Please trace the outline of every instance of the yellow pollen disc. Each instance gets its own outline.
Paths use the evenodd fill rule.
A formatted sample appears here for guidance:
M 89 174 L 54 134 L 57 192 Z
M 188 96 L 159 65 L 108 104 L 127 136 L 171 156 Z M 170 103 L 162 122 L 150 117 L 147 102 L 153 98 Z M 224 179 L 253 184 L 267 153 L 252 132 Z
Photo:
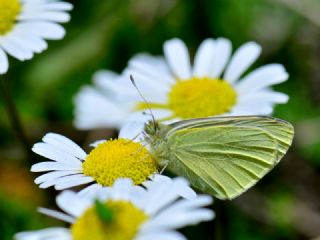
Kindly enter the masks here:
M 148 219 L 147 215 L 131 203 L 126 201 L 108 201 L 104 204 L 112 211 L 112 219 L 110 223 L 106 223 L 101 220 L 97 214 L 95 207 L 88 209 L 83 215 L 79 217 L 76 221 L 71 227 L 71 232 L 74 240 L 87 240 L 91 239 L 96 240 L 132 240 L 136 235 L 141 224 Z
M 83 164 L 83 172 L 85 175 L 93 177 L 96 181 L 104 186 L 112 186 L 115 181 L 119 178 L 131 178 L 136 185 L 140 184 L 149 178 L 149 176 L 157 172 L 157 164 L 146 148 L 139 143 L 126 139 L 115 139 L 100 144 L 94 149 L 90 153 Z
M 0 0 L 0 36 L 5 34 L 9 31 L 11 30 L 15 23 L 17 17 L 20 12 L 21 8 L 21 4 L 19 0 Z
M 231 85 L 227 82 L 220 79 L 213 79 L 205 77 L 203 78 L 196 78 L 196 77 L 189 80 L 178 81 L 172 88 L 168 95 L 168 108 L 172 110 L 175 114 L 175 117 L 179 117 L 183 119 L 192 118 L 196 118 L 213 116 L 223 114 L 229 112 L 234 105 L 235 105 L 237 96 L 235 91 Z

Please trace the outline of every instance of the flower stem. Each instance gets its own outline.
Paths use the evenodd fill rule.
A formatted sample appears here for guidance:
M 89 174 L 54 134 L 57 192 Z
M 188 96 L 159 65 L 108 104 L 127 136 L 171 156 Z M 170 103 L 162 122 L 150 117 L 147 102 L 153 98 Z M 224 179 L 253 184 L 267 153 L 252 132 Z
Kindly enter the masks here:
M 9 90 L 8 90 L 6 85 L 6 81 L 3 76 L 0 76 L 0 91 L 3 98 L 4 99 L 5 107 L 9 120 L 11 124 L 12 128 L 25 151 L 25 153 L 27 157 L 27 159 L 31 161 L 31 149 L 23 127 L 17 110 L 14 102 Z

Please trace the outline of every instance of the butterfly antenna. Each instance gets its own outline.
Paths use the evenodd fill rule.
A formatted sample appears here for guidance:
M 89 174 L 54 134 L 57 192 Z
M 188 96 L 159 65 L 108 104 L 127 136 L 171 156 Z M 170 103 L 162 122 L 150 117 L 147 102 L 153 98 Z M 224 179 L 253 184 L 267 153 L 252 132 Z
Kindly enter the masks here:
M 135 88 L 139 94 L 141 98 L 142 98 L 145 103 L 147 108 L 150 112 L 151 118 L 152 116 L 152 121 L 155 129 L 156 131 L 156 121 L 153 113 L 149 103 L 143 95 L 137 86 L 135 81 L 132 75 L 130 73 L 130 79 L 132 84 Z

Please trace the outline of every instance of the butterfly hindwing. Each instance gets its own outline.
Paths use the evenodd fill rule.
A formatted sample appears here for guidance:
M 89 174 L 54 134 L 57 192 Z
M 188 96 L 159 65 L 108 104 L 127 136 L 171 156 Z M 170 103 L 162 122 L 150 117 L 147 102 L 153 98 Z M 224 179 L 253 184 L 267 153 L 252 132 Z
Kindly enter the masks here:
M 167 143 L 170 148 L 169 164 L 168 168 L 176 174 L 186 177 L 194 187 L 211 194 L 220 199 L 231 199 L 238 196 L 252 186 L 277 164 L 290 146 L 293 136 L 293 129 L 291 125 L 283 121 L 269 117 L 253 117 L 229 117 L 198 119 L 194 119 L 173 124 L 171 130 L 167 132 Z

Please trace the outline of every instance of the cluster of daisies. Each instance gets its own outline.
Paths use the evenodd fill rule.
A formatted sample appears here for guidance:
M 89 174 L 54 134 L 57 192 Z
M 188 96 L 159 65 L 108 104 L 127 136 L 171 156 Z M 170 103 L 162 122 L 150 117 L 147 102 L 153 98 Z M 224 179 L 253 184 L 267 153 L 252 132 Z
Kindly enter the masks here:
M 268 115 L 272 113 L 274 105 L 288 102 L 288 95 L 271 90 L 271 86 L 286 81 L 289 75 L 281 64 L 269 64 L 249 72 L 248 70 L 261 54 L 261 48 L 257 43 L 251 42 L 244 44 L 232 54 L 232 44 L 227 38 L 205 39 L 199 47 L 192 62 L 186 45 L 179 38 L 166 41 L 163 48 L 164 56 L 154 56 L 147 54 L 138 54 L 129 60 L 127 67 L 120 74 L 107 70 L 99 70 L 93 75 L 93 86 L 84 86 L 74 99 L 75 107 L 75 126 L 80 129 L 117 128 L 120 136 L 116 139 L 96 141 L 91 145 L 93 149 L 88 153 L 71 140 L 59 134 L 49 133 L 44 136 L 41 142 L 35 144 L 31 150 L 49 160 L 32 165 L 31 171 L 44 173 L 34 180 L 42 188 L 53 187 L 57 190 L 62 190 L 55 200 L 62 211 L 39 208 L 40 212 L 68 223 L 68 228 L 52 228 L 15 234 L 15 240 L 48 240 L 55 239 L 68 240 L 105 239 L 124 240 L 128 239 L 141 240 L 178 240 L 186 238 L 174 229 L 214 219 L 214 211 L 204 207 L 212 204 L 212 197 L 205 195 L 197 195 L 184 178 L 170 178 L 161 174 L 162 170 L 143 141 L 143 130 L 145 123 L 152 118 L 167 125 L 185 119 L 207 117 L 211 116 Z M 60 23 L 69 21 L 72 4 L 57 0 L 0 0 L 0 74 L 6 73 L 9 67 L 7 54 L 21 61 L 31 59 L 35 53 L 40 53 L 47 48 L 46 40 L 59 40 L 66 34 Z M 80 188 L 78 192 L 67 190 L 75 187 Z M 129 83 L 130 76 L 134 76 L 134 84 Z M 145 114 L 151 110 L 154 115 Z

